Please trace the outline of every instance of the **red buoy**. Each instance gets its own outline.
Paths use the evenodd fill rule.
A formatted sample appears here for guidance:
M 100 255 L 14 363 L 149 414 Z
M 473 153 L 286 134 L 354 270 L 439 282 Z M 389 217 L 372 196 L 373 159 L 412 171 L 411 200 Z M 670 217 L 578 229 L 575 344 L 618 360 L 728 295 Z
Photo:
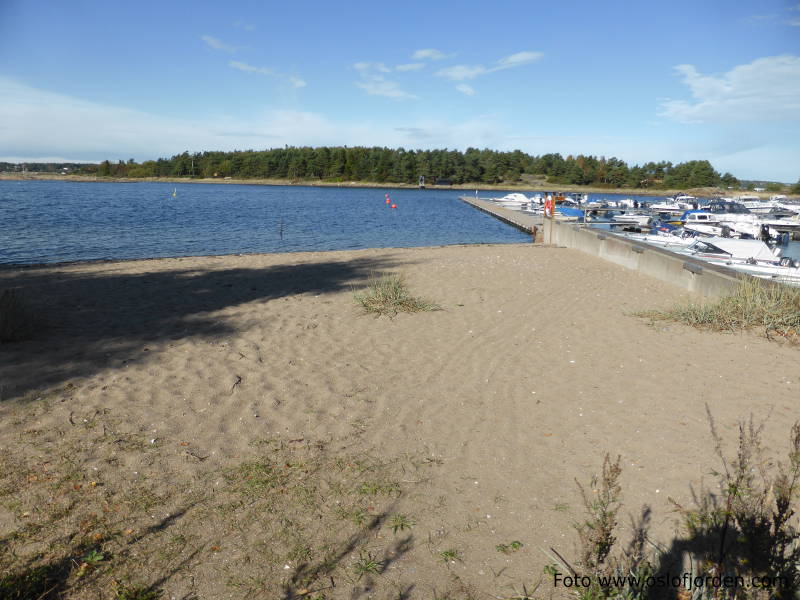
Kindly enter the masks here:
M 391 202 L 389 198 L 387 197 L 385 201 L 385 202 L 388 206 Z
M 391 207 L 392 209 L 396 209 L 397 207 L 397 205 L 396 204 L 392 204 Z

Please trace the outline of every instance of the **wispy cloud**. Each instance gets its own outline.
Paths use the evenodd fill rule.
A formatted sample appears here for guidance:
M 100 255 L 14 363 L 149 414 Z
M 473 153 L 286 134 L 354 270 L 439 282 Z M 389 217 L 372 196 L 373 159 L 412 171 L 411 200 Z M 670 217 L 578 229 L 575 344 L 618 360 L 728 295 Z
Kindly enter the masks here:
M 388 67 L 382 62 L 365 62 L 353 63 L 353 68 L 358 71 L 362 79 L 355 84 L 369 95 L 382 96 L 398 100 L 404 100 L 417 99 L 417 96 L 403 90 L 397 82 L 385 79 L 384 74 L 392 72 L 392 69 Z
M 213 49 L 223 51 L 229 53 L 235 53 L 238 49 L 237 47 L 225 43 L 221 40 L 215 37 L 207 35 L 202 35 L 200 38 L 207 46 Z
M 519 149 L 535 154 L 545 153 L 613 155 L 632 162 L 665 159 L 680 161 L 707 156 L 718 170 L 732 172 L 739 177 L 793 182 L 797 180 L 796 164 L 800 164 L 800 150 L 793 139 L 774 140 L 768 132 L 752 149 L 727 142 L 715 150 L 702 142 L 688 144 L 683 140 L 668 142 L 650 137 L 600 136 L 542 136 L 527 132 L 524 123 L 510 125 L 497 115 L 483 114 L 461 121 L 405 118 L 398 110 L 393 116 L 372 120 L 364 116 L 353 119 L 339 119 L 313 112 L 294 110 L 273 110 L 265 105 L 248 114 L 232 118 L 207 113 L 193 118 L 165 116 L 87 100 L 29 86 L 0 76 L 0 113 L 6 117 L 0 130 L 0 160 L 29 162 L 51 160 L 62 162 L 133 158 L 144 160 L 191 151 L 281 147 L 285 145 L 304 146 L 365 146 L 412 147 L 421 149 L 483 147 L 505 150 Z M 737 135 L 740 140 L 749 140 L 749 136 Z
M 502 58 L 496 61 L 494 65 L 490 67 L 486 67 L 482 65 L 469 66 L 467 65 L 456 65 L 444 68 L 436 72 L 436 75 L 453 81 L 461 81 L 471 79 L 494 72 L 518 67 L 532 63 L 544 57 L 542 52 L 523 51 Z
M 497 66 L 489 70 L 494 71 L 511 68 L 528 64 L 537 61 L 543 57 L 543 53 L 540 52 L 524 51 L 499 59 L 497 62 Z
M 424 63 L 408 63 L 406 64 L 401 64 L 396 66 L 394 70 L 401 72 L 414 71 L 422 69 L 426 66 Z
M 228 64 L 232 68 L 246 73 L 250 73 L 269 77 L 273 77 L 288 82 L 291 87 L 296 88 L 307 87 L 307 82 L 301 78 L 293 75 L 285 75 L 271 68 L 254 66 L 244 62 L 231 60 Z
M 436 72 L 436 75 L 442 77 L 455 81 L 460 81 L 474 78 L 481 75 L 487 74 L 490 71 L 481 65 L 476 66 L 457 65 L 444 68 Z
M 455 88 L 458 91 L 468 96 L 473 96 L 476 94 L 476 90 L 468 84 L 461 83 L 463 84 L 456 85 Z
M 273 76 L 277 73 L 272 69 L 264 67 L 258 67 L 242 62 L 233 60 L 229 62 L 229 66 L 235 69 L 245 72 L 258 74 L 266 76 Z
M 759 58 L 747 64 L 737 66 L 720 76 L 702 75 L 694 65 L 677 65 L 675 69 L 689 89 L 693 100 L 680 100 L 668 99 L 662 103 L 659 115 L 683 123 L 699 123 L 708 122 L 731 123 L 775 121 L 788 121 L 797 122 L 800 114 L 800 57 L 788 54 L 779 56 Z
M 800 18 L 796 19 L 790 20 L 788 24 L 791 26 L 800 26 Z
M 234 27 L 247 31 L 251 32 L 256 30 L 255 25 L 241 20 L 238 20 L 233 23 Z
M 418 61 L 419 60 L 440 60 L 451 57 L 451 55 L 446 54 L 436 49 L 430 48 L 426 49 L 422 49 L 415 51 L 412 55 L 412 60 Z
M 366 91 L 370 95 L 382 96 L 398 100 L 417 99 L 418 97 L 402 90 L 397 82 L 386 80 L 379 76 L 375 76 L 365 81 L 356 82 L 356 85 Z
M 358 62 L 353 64 L 353 68 L 361 73 L 365 73 L 377 71 L 377 72 L 388 73 L 392 70 L 383 63 L 379 62 L 368 62 Z

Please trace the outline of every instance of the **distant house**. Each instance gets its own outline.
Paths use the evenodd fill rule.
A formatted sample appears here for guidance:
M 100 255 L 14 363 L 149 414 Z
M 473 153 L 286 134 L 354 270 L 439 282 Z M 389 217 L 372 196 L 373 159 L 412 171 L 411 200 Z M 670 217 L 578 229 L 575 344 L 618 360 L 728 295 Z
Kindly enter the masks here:
M 754 186 L 753 191 L 758 192 L 764 192 L 765 190 L 765 188 L 763 187 L 755 187 Z

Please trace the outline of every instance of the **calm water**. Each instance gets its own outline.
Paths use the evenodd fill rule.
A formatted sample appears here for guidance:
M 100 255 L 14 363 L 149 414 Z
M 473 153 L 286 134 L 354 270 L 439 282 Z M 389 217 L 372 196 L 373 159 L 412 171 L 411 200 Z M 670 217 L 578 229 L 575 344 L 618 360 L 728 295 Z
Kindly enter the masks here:
M 529 241 L 531 237 L 457 200 L 464 191 L 327 188 L 210 184 L 123 183 L 91 183 L 32 181 L 0 181 L 0 263 L 24 264 L 63 261 L 276 252 L 338 250 L 377 247 L 402 247 L 478 243 L 513 243 Z M 384 204 L 386 192 L 398 206 L 394 211 Z
M 41 181 L 0 181 L 0 264 L 25 264 L 81 260 L 122 259 L 251 253 L 338 250 L 377 247 L 403 247 L 479 243 L 514 243 L 530 241 L 529 236 L 461 202 L 457 196 L 470 193 L 462 190 L 397 190 L 215 184 L 119 183 L 88 183 Z M 784 253 L 800 259 L 800 243 L 794 241 Z M 616 200 L 627 196 L 591 193 L 590 198 Z M 387 192 L 399 208 L 392 210 L 383 202 Z M 503 196 L 504 191 L 482 192 L 481 196 Z M 638 200 L 654 201 L 654 197 L 642 197 Z

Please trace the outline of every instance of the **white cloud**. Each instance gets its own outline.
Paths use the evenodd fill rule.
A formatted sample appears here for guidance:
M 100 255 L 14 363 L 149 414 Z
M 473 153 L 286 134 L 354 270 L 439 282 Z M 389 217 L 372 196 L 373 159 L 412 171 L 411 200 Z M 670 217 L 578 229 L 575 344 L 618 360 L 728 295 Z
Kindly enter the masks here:
M 543 53 L 539 52 L 524 51 L 499 59 L 497 62 L 497 66 L 491 70 L 498 70 L 511 68 L 535 62 L 543 57 Z
M 455 81 L 461 81 L 467 79 L 471 79 L 489 72 L 484 66 L 476 66 L 472 67 L 464 65 L 455 65 L 455 66 L 444 68 L 434 73 L 438 76 L 446 78 Z
M 353 68 L 362 73 L 377 72 L 387 73 L 391 72 L 391 69 L 387 67 L 384 63 L 376 62 L 358 62 L 353 64 Z
M 235 69 L 245 72 L 250 73 L 254 73 L 266 76 L 273 76 L 277 73 L 272 69 L 267 68 L 263 67 L 259 67 L 253 66 L 243 62 L 237 61 L 230 61 L 229 66 Z
M 254 66 L 240 61 L 229 61 L 229 66 L 237 70 L 247 73 L 251 73 L 274 78 L 285 81 L 293 88 L 301 88 L 307 86 L 307 82 L 301 78 L 293 75 L 287 76 L 271 68 Z
M 503 70 L 517 67 L 529 64 L 543 58 L 543 53 L 539 52 L 523 51 L 500 59 L 495 62 L 494 66 L 488 67 L 481 65 L 472 66 L 462 65 L 456 65 L 444 68 L 436 72 L 436 75 L 454 81 L 461 81 Z
M 402 72 L 409 71 L 414 71 L 419 70 L 425 67 L 425 63 L 408 63 L 406 64 L 401 64 L 396 66 L 394 70 Z
M 473 96 L 476 94 L 476 90 L 467 84 L 460 84 L 456 86 L 455 85 L 455 89 L 464 94 L 468 96 Z
M 450 56 L 436 49 L 428 48 L 430 49 L 422 49 L 415 51 L 412 55 L 412 60 L 441 60 L 449 57 Z
M 208 46 L 213 49 L 223 51 L 229 53 L 235 53 L 238 48 L 225 43 L 219 39 L 208 35 L 202 35 L 200 39 Z
M 417 96 L 404 91 L 400 88 L 398 83 L 386 80 L 379 76 L 375 76 L 364 81 L 356 82 L 356 85 L 364 90 L 370 95 L 374 95 L 383 96 L 398 100 L 417 99 Z
M 692 96 L 693 100 L 679 100 L 669 99 L 662 102 L 660 115 L 681 123 L 695 123 L 712 122 L 738 124 L 745 122 L 788 121 L 797 122 L 800 114 L 800 56 L 786 55 L 761 58 L 744 65 L 740 65 L 719 76 L 703 75 L 692 65 L 679 65 L 674 68 L 682 77 Z
M 256 30 L 255 26 L 247 22 L 240 20 L 237 21 L 233 23 L 234 27 L 236 27 L 251 32 Z
M 294 145 L 322 146 L 345 145 L 433 148 L 497 147 L 518 146 L 516 142 L 508 141 L 506 128 L 492 115 L 480 115 L 465 121 L 443 123 L 441 119 L 417 120 L 408 121 L 400 116 L 395 120 L 359 118 L 351 120 L 336 120 L 314 112 L 291 110 L 273 110 L 266 107 L 251 115 L 237 118 L 209 115 L 199 116 L 195 119 L 166 117 L 118 106 L 98 103 L 31 87 L 0 76 L 0 113 L 6 117 L 0 132 L 0 159 L 15 162 L 19 159 L 30 161 L 54 158 L 61 162 L 112 160 L 134 158 L 139 161 L 177 154 L 186 151 L 256 149 Z
M 388 80 L 382 74 L 389 73 L 393 70 L 380 62 L 358 62 L 353 65 L 353 68 L 358 71 L 361 77 L 361 81 L 355 83 L 357 86 L 365 91 L 370 95 L 382 96 L 398 100 L 402 100 L 417 99 L 417 96 L 402 90 L 397 82 Z
M 800 19 L 794 19 L 790 21 L 789 20 L 789 25 L 793 26 L 800 27 Z

